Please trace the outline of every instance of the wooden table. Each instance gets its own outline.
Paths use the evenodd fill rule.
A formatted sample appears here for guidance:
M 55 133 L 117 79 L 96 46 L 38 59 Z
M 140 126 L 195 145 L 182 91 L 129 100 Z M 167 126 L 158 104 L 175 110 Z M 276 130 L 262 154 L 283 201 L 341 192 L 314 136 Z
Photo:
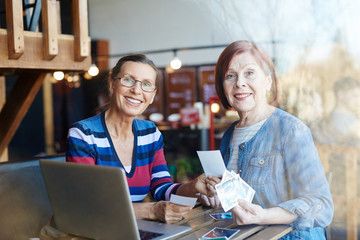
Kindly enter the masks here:
M 240 230 L 236 235 L 231 238 L 231 240 L 239 240 L 243 239 L 250 240 L 273 240 L 278 239 L 290 232 L 294 229 L 290 226 L 284 225 L 268 225 L 270 226 L 262 225 L 254 225 L 238 226 L 233 224 L 232 219 L 226 220 L 215 220 L 208 214 L 213 213 L 219 213 L 224 211 L 221 207 L 215 208 L 204 207 L 200 204 L 197 204 L 188 214 L 184 216 L 184 219 L 174 224 L 190 226 L 193 228 L 191 230 L 175 237 L 169 239 L 172 240 L 196 240 L 200 238 L 215 227 L 225 228 L 232 229 L 238 229 Z M 56 239 L 61 240 L 89 240 L 91 239 L 80 237 L 74 236 L 70 234 L 63 233 Z
M 270 226 L 262 225 L 252 225 L 240 226 L 234 225 L 232 220 L 215 220 L 208 214 L 223 212 L 223 208 L 207 208 L 197 204 L 192 211 L 185 215 L 184 219 L 175 224 L 191 226 L 192 230 L 181 235 L 171 239 L 182 240 L 192 240 L 200 238 L 206 233 L 215 227 L 218 227 L 232 229 L 237 229 L 241 230 L 231 239 L 241 240 L 240 239 L 256 240 L 260 240 L 277 239 L 285 235 L 290 232 L 293 228 L 289 226 L 285 225 L 268 225 Z

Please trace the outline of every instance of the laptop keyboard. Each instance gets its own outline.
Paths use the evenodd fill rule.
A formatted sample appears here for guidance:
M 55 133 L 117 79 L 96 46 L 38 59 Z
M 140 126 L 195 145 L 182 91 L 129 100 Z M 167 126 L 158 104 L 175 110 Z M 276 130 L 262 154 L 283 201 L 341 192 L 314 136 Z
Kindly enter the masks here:
M 157 237 L 162 235 L 164 234 L 152 232 L 149 231 L 139 230 L 141 240 L 149 240 Z

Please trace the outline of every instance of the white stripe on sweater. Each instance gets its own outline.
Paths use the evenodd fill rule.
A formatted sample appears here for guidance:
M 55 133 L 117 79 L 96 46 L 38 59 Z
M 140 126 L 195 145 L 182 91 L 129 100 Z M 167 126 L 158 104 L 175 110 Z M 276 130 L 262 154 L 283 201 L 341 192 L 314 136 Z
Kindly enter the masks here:
M 88 143 L 89 144 L 95 144 L 99 147 L 110 147 L 110 144 L 107 138 L 97 138 L 93 135 L 85 135 L 82 131 L 77 128 L 71 128 L 69 131 L 69 136 L 75 138 L 82 140 Z
M 131 195 L 131 200 L 132 202 L 139 201 L 143 201 L 144 199 L 147 195 L 148 194 L 144 194 L 142 195 Z
M 159 140 L 159 139 L 161 135 L 160 131 L 157 129 L 156 128 L 156 132 L 142 136 L 138 136 L 138 144 L 139 146 L 146 145 L 150 143 L 152 143 Z
M 170 177 L 170 176 L 169 172 L 165 171 L 159 171 L 161 172 L 152 173 L 152 179 L 155 178 L 157 178 Z

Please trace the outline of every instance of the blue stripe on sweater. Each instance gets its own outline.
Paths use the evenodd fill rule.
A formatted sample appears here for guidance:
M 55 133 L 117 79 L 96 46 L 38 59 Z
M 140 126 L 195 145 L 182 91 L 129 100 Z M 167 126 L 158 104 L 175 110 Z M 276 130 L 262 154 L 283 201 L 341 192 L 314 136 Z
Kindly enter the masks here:
M 105 132 L 102 131 L 104 130 L 99 130 L 102 132 L 97 132 L 92 130 L 94 129 L 85 128 L 82 124 L 78 123 L 73 124 L 73 127 L 78 128 L 83 134 L 88 136 L 91 135 L 92 135 L 97 138 L 106 138 L 106 136 Z

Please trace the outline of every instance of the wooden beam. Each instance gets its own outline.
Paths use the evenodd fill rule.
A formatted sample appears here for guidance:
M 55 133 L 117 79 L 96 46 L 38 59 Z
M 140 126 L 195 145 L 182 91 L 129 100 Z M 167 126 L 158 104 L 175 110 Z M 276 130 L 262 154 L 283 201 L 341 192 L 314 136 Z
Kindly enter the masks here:
M 109 54 L 109 42 L 110 41 L 106 40 L 99 39 L 95 41 L 92 41 L 91 46 L 91 53 L 94 58 L 95 56 L 95 62 L 97 66 L 100 71 L 105 71 L 109 69 L 109 58 L 107 57 L 100 57 L 103 56 L 108 56 Z
M 37 32 L 24 31 L 24 36 L 26 48 L 24 54 L 17 60 L 8 59 L 7 38 L 7 30 L 3 29 L 0 29 L 0 68 L 11 69 L 36 69 L 41 70 L 86 71 L 91 67 L 91 56 L 87 57 L 80 62 L 75 60 L 74 53 L 74 36 L 64 34 L 58 35 L 58 55 L 51 60 L 44 59 L 44 51 L 43 53 L 44 42 L 43 33 Z M 89 47 L 90 45 L 90 38 L 88 37 Z
M 0 113 L 6 101 L 6 87 L 5 78 L 4 76 L 0 76 Z M 4 152 L 1 154 L 0 155 L 0 162 L 7 162 L 8 160 L 8 154 L 7 147 Z
M 6 0 L 5 4 L 6 6 L 6 17 L 7 33 L 8 31 L 7 38 L 8 42 L 7 46 L 8 52 L 8 59 L 18 59 L 24 52 L 25 47 L 24 40 L 24 33 L 23 35 L 24 30 L 22 6 L 22 0 Z
M 44 58 L 48 60 L 52 59 L 56 56 L 58 55 L 58 27 L 57 29 L 58 24 L 57 5 L 57 1 L 55 0 L 42 0 L 42 22 L 44 38 Z
M 54 122 L 53 101 L 52 87 L 51 78 L 51 74 L 47 74 L 43 84 L 43 99 L 44 119 L 45 141 L 45 153 L 48 155 L 53 155 L 55 152 L 54 145 L 55 147 L 54 138 Z
M 0 113 L 1 111 L 1 110 L 5 104 L 6 100 L 6 89 L 5 78 L 4 76 L 0 76 Z
M 73 34 L 75 38 L 75 59 L 79 61 L 81 61 L 86 57 L 90 56 L 90 45 L 88 29 L 88 17 L 87 0 L 72 0 L 73 19 Z
M 25 71 L 21 73 L 20 72 L 19 77 L 10 93 L 6 102 L 0 114 L 0 155 L 4 152 L 11 140 L 25 115 L 30 107 L 33 101 L 41 86 L 46 75 L 46 72 L 36 71 Z

